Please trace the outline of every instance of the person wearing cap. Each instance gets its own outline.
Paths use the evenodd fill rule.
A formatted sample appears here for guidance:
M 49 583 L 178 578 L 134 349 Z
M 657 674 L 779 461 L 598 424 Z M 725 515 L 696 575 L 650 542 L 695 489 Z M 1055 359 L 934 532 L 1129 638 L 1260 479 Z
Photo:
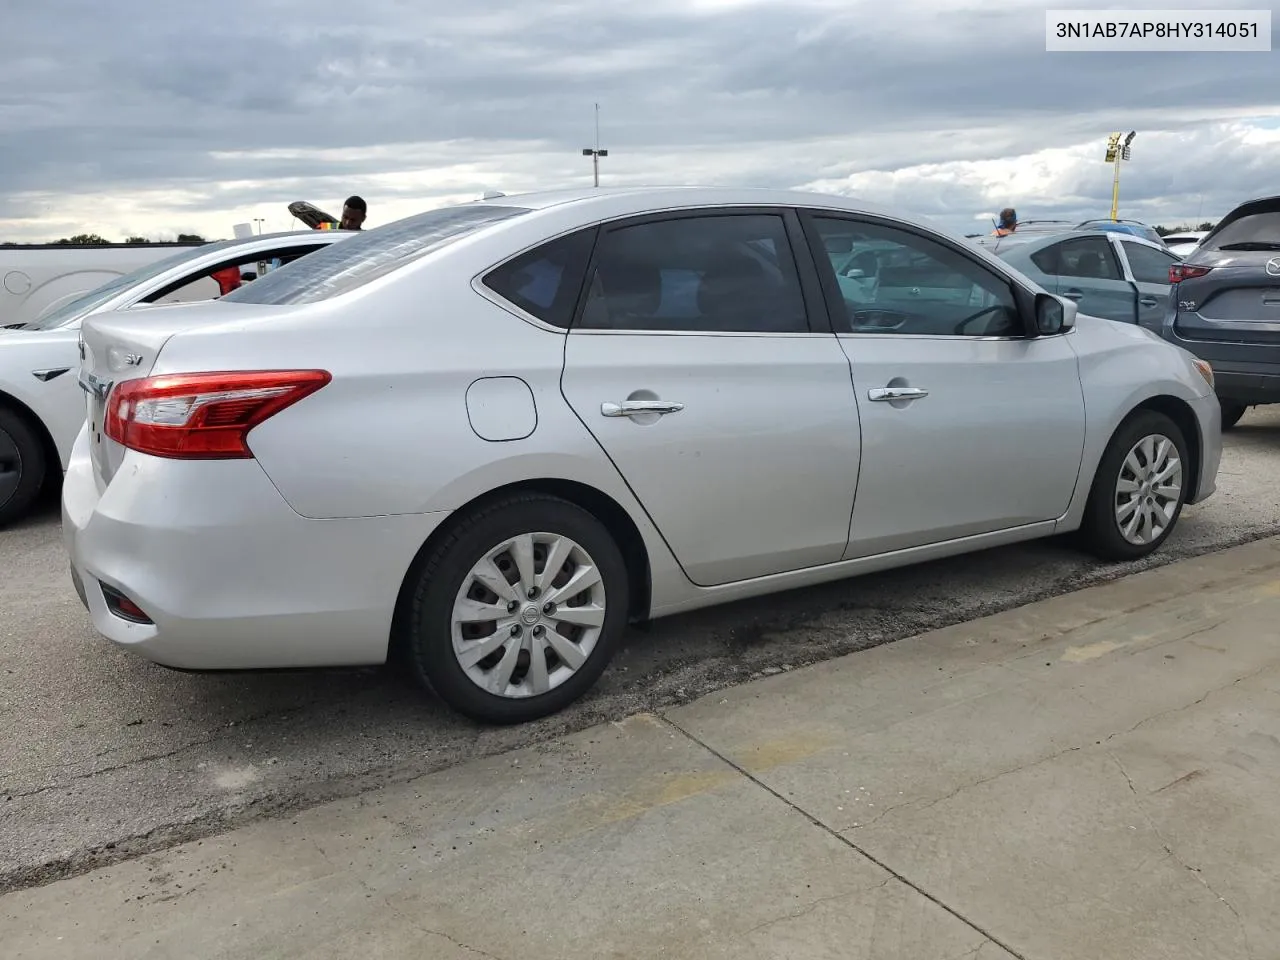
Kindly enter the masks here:
M 992 235 L 998 237 L 1003 237 L 1011 235 L 1016 231 L 1017 225 L 1017 214 L 1014 208 L 1010 207 L 1004 209 L 1000 212 L 998 224 Z

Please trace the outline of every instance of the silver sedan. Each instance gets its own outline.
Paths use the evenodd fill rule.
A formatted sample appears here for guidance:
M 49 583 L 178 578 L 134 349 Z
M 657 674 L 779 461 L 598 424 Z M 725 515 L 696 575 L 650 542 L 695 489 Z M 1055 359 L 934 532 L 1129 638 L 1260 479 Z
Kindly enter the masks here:
M 325 248 L 214 303 L 93 317 L 84 324 L 81 381 L 88 394 L 88 423 L 76 442 L 63 491 L 64 528 L 78 590 L 101 633 L 158 663 L 189 669 L 275 668 L 398 662 L 460 712 L 486 722 L 517 722 L 552 713 L 584 694 L 607 667 L 627 624 L 734 600 L 1071 530 L 1105 559 L 1137 559 L 1162 545 L 1185 506 L 1213 494 L 1220 453 L 1219 414 L 1209 366 L 1138 327 L 1087 317 L 972 243 L 850 199 L 773 191 L 689 188 L 595 190 L 503 197 L 426 212 Z

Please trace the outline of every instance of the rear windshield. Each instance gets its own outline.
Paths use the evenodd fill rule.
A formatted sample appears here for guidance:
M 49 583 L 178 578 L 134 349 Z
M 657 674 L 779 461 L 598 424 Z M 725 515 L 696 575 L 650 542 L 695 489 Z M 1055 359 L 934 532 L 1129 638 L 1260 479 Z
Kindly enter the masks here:
M 525 208 L 472 204 L 438 209 L 406 218 L 329 246 L 280 269 L 223 297 L 224 301 L 270 305 L 303 304 L 325 300 L 368 283 L 488 225 L 528 212 Z
M 1255 243 L 1267 246 L 1280 245 L 1280 209 L 1273 209 L 1244 216 L 1227 224 L 1209 239 L 1206 246 L 1212 249 L 1220 249 L 1227 245 L 1244 243 L 1249 244 Z

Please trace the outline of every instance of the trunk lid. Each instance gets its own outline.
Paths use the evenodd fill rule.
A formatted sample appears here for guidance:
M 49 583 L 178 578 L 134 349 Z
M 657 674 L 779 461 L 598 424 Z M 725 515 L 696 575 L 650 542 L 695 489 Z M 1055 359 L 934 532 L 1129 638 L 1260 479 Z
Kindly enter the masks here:
M 1196 264 L 1213 268 L 1205 276 L 1182 281 L 1171 288 L 1171 299 L 1176 310 L 1174 324 L 1175 332 L 1183 339 L 1228 344 L 1280 345 L 1280 254 L 1256 252 L 1246 254 L 1224 251 L 1224 255 L 1195 257 Z

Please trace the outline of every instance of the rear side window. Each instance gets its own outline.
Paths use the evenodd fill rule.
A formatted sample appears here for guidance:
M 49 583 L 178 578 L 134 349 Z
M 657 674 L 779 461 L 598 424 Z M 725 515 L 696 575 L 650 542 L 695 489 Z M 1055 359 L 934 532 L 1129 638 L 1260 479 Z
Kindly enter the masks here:
M 322 301 L 357 288 L 489 225 L 528 212 L 523 208 L 475 204 L 443 208 L 416 215 L 336 243 L 240 288 L 225 297 L 224 301 L 272 305 L 303 304 Z
M 555 239 L 515 258 L 489 272 L 483 279 L 484 285 L 504 299 L 525 312 L 550 325 L 567 329 L 571 324 L 574 310 L 580 293 L 594 243 L 596 232 L 594 228 Z
M 639 331 L 778 333 L 809 331 L 805 304 L 783 216 L 771 214 L 698 214 L 613 228 L 602 234 L 581 320 L 582 328 Z
M 1102 236 L 1071 239 L 1055 244 L 1030 256 L 1035 265 L 1048 275 L 1095 279 L 1122 280 L 1122 275 L 1109 240 Z

